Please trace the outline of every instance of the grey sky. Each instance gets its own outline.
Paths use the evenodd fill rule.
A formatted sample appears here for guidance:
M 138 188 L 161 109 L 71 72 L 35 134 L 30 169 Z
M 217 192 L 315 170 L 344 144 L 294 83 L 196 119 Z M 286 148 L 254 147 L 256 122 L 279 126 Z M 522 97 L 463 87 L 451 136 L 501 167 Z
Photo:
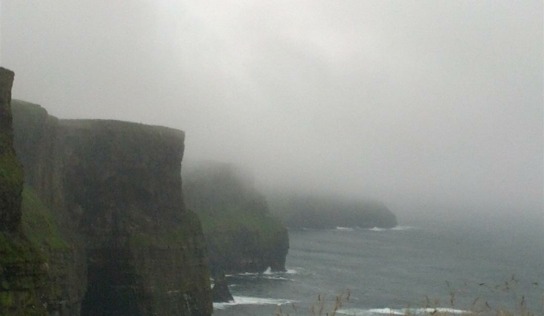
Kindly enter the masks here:
M 250 168 L 261 186 L 314 190 L 380 198 L 397 213 L 427 205 L 450 207 L 470 214 L 484 210 L 539 214 L 542 221 L 543 197 L 543 1 L 286 1 L 211 1 L 1 0 L 1 64 L 16 71 L 14 97 L 42 104 L 55 116 L 74 118 L 110 118 L 164 125 L 186 130 L 186 159 L 210 159 L 230 162 Z

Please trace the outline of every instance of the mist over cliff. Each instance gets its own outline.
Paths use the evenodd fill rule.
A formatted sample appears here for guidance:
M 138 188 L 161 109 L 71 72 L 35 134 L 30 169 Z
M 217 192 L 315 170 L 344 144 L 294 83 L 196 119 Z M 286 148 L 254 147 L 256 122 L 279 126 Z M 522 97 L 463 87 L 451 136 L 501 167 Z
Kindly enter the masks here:
M 201 219 L 208 250 L 210 267 L 213 277 L 226 273 L 263 272 L 269 268 L 273 271 L 285 271 L 285 264 L 289 246 L 289 241 L 287 229 L 279 219 L 273 215 L 266 198 L 254 185 L 247 174 L 230 164 L 207 161 L 185 163 L 183 168 L 184 196 L 187 207 L 196 213 Z
M 180 128 L 187 132 L 187 159 L 219 159 L 248 167 L 255 176 L 255 184 L 264 189 L 298 190 L 310 193 L 330 193 L 381 200 L 394 210 L 401 222 L 415 219 L 488 223 L 517 221 L 534 224 L 543 222 L 543 59 L 542 1 L 365 1 L 276 1 L 268 3 L 239 1 L 210 2 L 166 0 L 151 2 L 142 0 L 117 2 L 38 0 L 5 0 L 1 1 L 0 43 L 2 63 L 17 72 L 19 81 L 13 96 L 46 105 L 52 114 L 61 118 L 113 118 Z
M 344 197 L 337 196 L 288 194 L 273 194 L 268 199 L 274 214 L 280 217 L 285 224 L 290 228 L 299 229 L 333 229 L 338 227 L 345 228 L 391 228 L 397 226 L 398 223 L 395 215 L 382 201 L 360 200 L 354 200 Z

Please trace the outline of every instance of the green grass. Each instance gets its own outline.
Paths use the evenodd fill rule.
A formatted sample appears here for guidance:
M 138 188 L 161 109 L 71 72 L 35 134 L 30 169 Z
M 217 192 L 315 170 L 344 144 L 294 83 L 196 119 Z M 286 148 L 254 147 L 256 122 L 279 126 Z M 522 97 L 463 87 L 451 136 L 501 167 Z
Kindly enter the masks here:
M 8 140 L 4 136 L 6 135 L 0 135 L 0 194 L 1 202 L 0 207 L 5 208 L 9 211 L 13 211 L 13 208 L 17 208 L 19 204 L 18 200 L 20 196 L 23 184 L 23 173 L 22 168 L 14 152 L 10 149 Z
M 0 314 L 5 315 L 46 315 L 45 311 L 40 303 L 37 289 L 43 288 L 46 284 L 45 272 L 43 269 L 44 258 L 42 253 L 35 248 L 26 238 L 18 233 L 9 234 L 0 231 Z M 11 271 L 16 271 L 16 273 L 5 273 L 4 270 Z
M 237 206 L 227 206 L 220 211 L 212 214 L 200 211 L 199 216 L 202 222 L 204 235 L 214 240 L 215 243 L 223 243 L 215 237 L 216 233 L 235 232 L 247 231 L 255 233 L 258 239 L 260 245 L 263 249 L 272 248 L 277 242 L 278 238 L 285 229 L 280 220 L 274 217 L 269 214 L 258 212 L 252 209 L 247 209 Z M 225 243 L 221 248 L 228 247 Z M 222 240 L 226 243 L 228 241 Z
M 39 261 L 43 259 L 29 241 L 25 239 L 20 236 L 8 234 L 0 231 L 0 266 L 5 266 L 13 263 L 24 262 L 30 262 Z
M 47 248 L 53 250 L 64 250 L 70 248 L 69 244 L 64 240 L 56 224 L 54 214 L 38 197 L 31 187 L 25 186 L 23 191 L 22 214 L 22 224 L 23 232 L 25 235 L 33 245 L 40 249 Z
M 21 166 L 16 157 L 14 153 L 10 152 L 6 152 L 0 155 L 0 184 L 2 188 L 3 192 L 14 192 L 14 190 L 18 190 L 22 187 L 23 181 L 23 172 Z

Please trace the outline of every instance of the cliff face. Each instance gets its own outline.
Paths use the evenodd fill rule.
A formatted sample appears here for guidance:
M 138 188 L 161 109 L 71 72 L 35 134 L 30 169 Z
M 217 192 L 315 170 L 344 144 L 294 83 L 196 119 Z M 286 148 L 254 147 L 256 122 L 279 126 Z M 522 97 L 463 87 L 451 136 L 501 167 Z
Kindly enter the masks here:
M 11 93 L 14 77 L 14 73 L 4 68 L 0 68 L 0 167 L 0 230 L 8 232 L 15 232 L 20 224 L 21 214 L 21 207 L 23 183 L 23 176 L 22 169 L 14 151 L 13 144 L 13 134 L 11 108 Z
M 58 306 L 55 311 L 67 315 L 118 315 L 211 315 L 212 307 L 205 244 L 198 218 L 193 213 L 185 210 L 181 192 L 180 170 L 183 151 L 184 134 L 177 130 L 116 121 L 60 120 L 50 116 L 39 106 L 14 100 L 15 145 L 26 171 L 26 182 L 49 209 L 54 210 L 53 219 L 59 226 L 60 234 L 74 244 L 68 252 L 54 252 L 55 262 L 50 263 L 55 267 L 64 266 L 52 279 L 52 283 L 63 283 L 62 290 L 50 304 Z
M 244 180 L 230 165 L 215 163 L 203 163 L 184 167 L 184 192 L 188 208 L 194 210 L 202 220 L 204 232 L 209 251 L 211 269 L 214 276 L 219 276 L 223 273 L 254 272 L 264 272 L 269 266 L 272 270 L 281 271 L 285 270 L 285 262 L 289 246 L 287 230 L 279 220 L 270 214 L 266 200 L 249 182 Z
M 80 240 L 77 235 L 72 222 L 65 220 L 64 211 L 64 196 L 62 182 L 62 157 L 58 151 L 59 120 L 48 115 L 44 109 L 26 102 L 12 100 L 12 106 L 16 150 L 25 170 L 25 188 L 23 192 L 23 209 L 22 228 L 24 233 L 40 251 L 46 262 L 47 270 L 46 282 L 48 289 L 42 294 L 41 301 L 50 315 L 80 315 L 81 301 L 86 289 L 87 280 L 85 250 L 80 244 Z
M 396 216 L 381 202 L 376 201 L 352 200 L 346 198 L 330 196 L 277 194 L 270 199 L 272 211 L 277 215 L 285 222 L 288 227 L 296 229 L 306 228 L 323 229 L 330 229 L 338 227 L 348 227 L 371 228 L 375 227 L 384 228 L 390 228 L 397 225 Z
M 45 309 L 40 299 L 44 295 L 49 291 L 45 283 L 46 276 L 45 261 L 38 250 L 28 239 L 22 231 L 21 224 L 23 197 L 23 174 L 21 166 L 15 154 L 13 146 L 13 137 L 11 107 L 11 90 L 15 73 L 0 67 L 0 315 L 45 315 Z

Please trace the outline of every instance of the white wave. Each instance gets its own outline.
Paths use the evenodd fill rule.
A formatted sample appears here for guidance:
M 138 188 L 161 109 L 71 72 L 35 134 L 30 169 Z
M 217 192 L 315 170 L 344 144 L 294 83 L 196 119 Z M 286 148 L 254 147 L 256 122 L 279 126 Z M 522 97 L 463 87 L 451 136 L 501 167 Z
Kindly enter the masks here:
M 403 231 L 415 229 L 415 227 L 411 226 L 396 226 L 394 227 L 390 228 L 386 228 L 374 227 L 366 230 L 368 230 L 377 232 L 390 231 Z
M 253 272 L 242 272 L 244 273 L 238 273 L 230 276 L 259 276 L 259 273 Z
M 217 303 L 213 303 L 214 309 L 224 309 L 231 306 L 242 305 L 283 305 L 288 304 L 296 302 L 295 301 L 284 299 L 261 298 L 257 297 L 233 296 L 234 300 L 229 302 Z
M 272 271 L 270 267 L 263 272 L 263 277 L 264 279 L 273 280 L 292 281 L 294 281 L 283 276 L 286 274 L 289 274 L 289 270 L 287 271 Z M 295 270 L 290 270 L 293 271 Z
M 338 231 L 354 231 L 354 229 L 349 227 L 345 227 L 337 226 L 336 229 Z
M 265 277 L 265 279 L 270 280 L 286 281 L 293 281 L 293 280 L 283 277 Z
M 283 273 L 287 274 L 291 274 L 292 275 L 300 273 L 295 269 L 285 269 L 287 270 Z
M 439 307 L 436 308 L 412 308 L 396 309 L 388 308 L 366 309 L 359 309 L 355 308 L 338 310 L 339 315 L 340 314 L 357 316 L 361 316 L 398 315 L 428 315 L 436 313 L 447 313 L 448 315 L 452 315 L 471 314 L 470 311 L 449 308 Z
M 298 271 L 294 269 L 288 269 L 285 271 L 272 271 L 269 266 L 265 271 L 261 273 L 247 272 L 225 275 L 228 277 L 234 277 L 251 278 L 249 279 L 257 278 L 261 278 L 271 280 L 293 281 L 293 280 L 285 276 L 290 275 L 298 274 Z

